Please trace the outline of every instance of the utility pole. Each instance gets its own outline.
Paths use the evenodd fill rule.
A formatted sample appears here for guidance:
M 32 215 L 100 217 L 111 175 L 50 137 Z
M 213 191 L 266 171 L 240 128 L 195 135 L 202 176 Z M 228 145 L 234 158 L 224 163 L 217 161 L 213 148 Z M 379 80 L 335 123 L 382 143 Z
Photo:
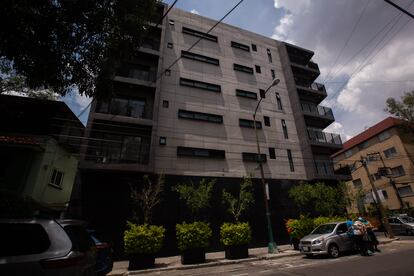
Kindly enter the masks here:
M 400 195 L 396 186 L 396 184 L 392 176 L 393 175 L 385 177 L 389 178 L 389 182 L 395 191 L 397 197 L 399 201 L 401 208 L 400 206 L 401 213 L 404 207 L 404 203 Z M 374 154 L 378 154 L 380 157 L 380 159 L 384 168 L 386 168 L 386 165 L 384 160 L 380 152 L 378 152 Z
M 385 210 L 380 199 L 377 189 L 371 178 L 366 159 L 365 159 L 362 155 L 360 161 L 366 172 L 368 179 L 370 183 L 376 199 L 377 199 L 377 202 L 382 222 L 386 230 L 389 235 L 389 238 L 394 238 L 394 236 L 391 228 L 386 217 Z

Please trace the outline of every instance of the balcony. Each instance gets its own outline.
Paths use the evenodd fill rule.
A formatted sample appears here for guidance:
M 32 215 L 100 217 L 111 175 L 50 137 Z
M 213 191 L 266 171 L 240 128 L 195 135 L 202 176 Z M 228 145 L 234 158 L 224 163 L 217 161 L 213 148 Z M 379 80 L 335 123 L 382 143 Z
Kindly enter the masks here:
M 339 167 L 335 165 L 333 161 L 329 160 L 314 160 L 315 178 L 318 179 L 324 180 L 331 179 L 335 179 L 343 181 L 347 181 L 352 179 L 351 172 L 349 168 L 349 166 L 345 166 Z
M 309 60 L 308 64 L 304 65 L 292 62 L 291 61 L 291 66 L 295 81 L 297 82 L 301 82 L 305 83 L 310 84 L 315 81 L 315 80 L 320 74 L 319 68 L 317 64 Z
M 285 43 L 289 58 L 290 61 L 299 64 L 307 64 L 313 56 L 314 54 L 315 53 L 311 51 L 292 44 Z
M 296 85 L 299 96 L 302 100 L 311 102 L 315 103 L 319 103 L 328 96 L 324 85 L 319 83 L 312 83 L 309 85 L 300 82 L 296 82 Z
M 342 142 L 340 136 L 341 135 L 326 132 L 322 131 L 322 129 L 308 127 L 307 130 L 309 140 L 312 146 L 322 148 L 330 148 L 334 151 L 342 148 Z
M 315 103 L 307 102 L 301 102 L 301 105 L 303 113 L 305 117 L 305 120 L 308 126 L 313 126 L 319 128 L 324 128 L 333 123 L 335 119 L 334 118 L 331 108 L 326 107 L 314 104 Z

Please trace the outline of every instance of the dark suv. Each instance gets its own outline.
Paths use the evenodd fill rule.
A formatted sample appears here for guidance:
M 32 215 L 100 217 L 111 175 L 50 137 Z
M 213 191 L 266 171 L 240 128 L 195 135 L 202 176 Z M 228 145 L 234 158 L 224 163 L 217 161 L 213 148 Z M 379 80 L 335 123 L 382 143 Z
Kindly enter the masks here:
M 0 219 L 0 275 L 83 275 L 95 275 L 94 267 L 95 265 L 95 246 L 93 241 L 87 231 L 84 222 L 76 220 L 29 219 Z

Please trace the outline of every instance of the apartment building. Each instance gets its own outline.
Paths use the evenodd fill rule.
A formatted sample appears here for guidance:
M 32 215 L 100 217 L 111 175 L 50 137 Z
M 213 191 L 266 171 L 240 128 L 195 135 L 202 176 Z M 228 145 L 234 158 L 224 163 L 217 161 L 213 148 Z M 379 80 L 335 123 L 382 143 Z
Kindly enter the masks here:
M 129 183 L 138 184 L 143 174 L 164 174 L 166 183 L 165 201 L 160 212 L 164 217 L 161 223 L 174 224 L 184 213 L 176 197 L 171 195 L 170 187 L 177 183 L 198 181 L 202 178 L 217 179 L 212 216 L 218 218 L 226 211 L 221 205 L 220 195 L 222 188 L 234 189 L 244 175 L 252 174 L 255 181 L 256 204 L 252 215 L 257 221 L 256 239 L 260 241 L 266 238 L 264 223 L 263 192 L 259 183 L 258 159 L 262 159 L 266 181 L 269 183 L 273 221 L 277 240 L 287 237 L 284 231 L 284 219 L 297 215 L 287 195 L 287 190 L 298 181 L 323 181 L 335 183 L 339 179 L 347 178 L 345 170 L 335 172 L 328 156 L 343 147 L 339 135 L 326 133 L 322 130 L 335 120 L 331 109 L 317 105 L 327 96 L 323 84 L 313 83 L 320 73 L 317 64 L 311 61 L 313 52 L 297 46 L 278 41 L 223 23 L 206 33 L 217 21 L 173 8 L 158 27 L 154 27 L 142 45 L 140 53 L 135 59 L 125 63 L 115 79 L 116 95 L 109 102 L 95 101 L 92 105 L 87 128 L 88 143 L 81 166 L 83 199 L 85 216 L 93 219 L 95 224 L 103 226 L 107 217 L 98 218 L 100 212 L 107 213 L 115 209 L 122 214 L 112 218 L 113 222 L 124 225 L 128 206 Z M 256 123 L 262 155 L 258 157 L 254 127 Z M 274 78 L 279 78 L 281 83 L 265 92 Z M 253 115 L 259 98 L 263 98 L 254 121 Z
M 336 161 L 338 166 L 342 164 L 350 165 L 352 173 L 352 181 L 347 182 L 349 190 L 354 199 L 353 205 L 351 207 L 351 212 L 364 212 L 370 204 L 375 203 L 377 199 L 372 191 L 372 187 L 369 180 L 370 177 L 378 191 L 380 199 L 385 207 L 391 210 L 398 210 L 402 208 L 413 207 L 414 203 L 414 142 L 412 133 L 406 131 L 401 120 L 391 117 L 389 117 L 384 120 L 355 136 L 355 137 L 344 143 L 344 148 L 333 155 L 333 159 Z M 368 174 L 364 169 L 359 161 L 362 158 L 367 158 Z

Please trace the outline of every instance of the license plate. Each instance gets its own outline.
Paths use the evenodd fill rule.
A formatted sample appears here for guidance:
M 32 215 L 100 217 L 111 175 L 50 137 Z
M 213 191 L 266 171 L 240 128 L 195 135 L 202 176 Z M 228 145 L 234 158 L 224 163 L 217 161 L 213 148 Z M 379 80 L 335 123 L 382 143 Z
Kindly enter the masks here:
M 303 247 L 303 251 L 305 252 L 309 252 L 310 251 L 310 247 Z

